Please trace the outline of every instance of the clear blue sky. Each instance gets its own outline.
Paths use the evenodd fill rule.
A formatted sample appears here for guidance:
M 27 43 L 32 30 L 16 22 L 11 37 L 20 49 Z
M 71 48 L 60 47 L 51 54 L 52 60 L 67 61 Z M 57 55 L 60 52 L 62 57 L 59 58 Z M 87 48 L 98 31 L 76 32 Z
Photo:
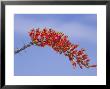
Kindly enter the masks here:
M 96 64 L 97 62 L 97 15 L 95 14 L 15 14 L 14 19 L 14 49 L 24 47 L 22 46 L 26 43 L 29 43 L 31 40 L 29 36 L 28 37 L 28 32 L 29 32 L 31 28 L 42 28 L 46 27 L 48 28 L 52 28 L 57 31 L 62 32 L 67 35 L 69 36 L 69 40 L 73 43 L 78 44 L 80 45 L 78 49 L 85 48 L 86 48 L 87 51 L 86 52 L 89 56 L 91 60 L 90 63 L 91 64 Z M 43 48 L 35 46 L 31 46 L 33 47 L 28 48 L 20 53 L 15 55 L 14 58 L 14 75 L 19 76 L 96 76 L 97 74 L 97 68 L 89 68 L 91 69 L 83 68 L 85 69 L 80 69 L 79 66 L 75 69 L 74 70 L 68 58 L 61 54 L 56 53 L 53 49 L 47 46 Z

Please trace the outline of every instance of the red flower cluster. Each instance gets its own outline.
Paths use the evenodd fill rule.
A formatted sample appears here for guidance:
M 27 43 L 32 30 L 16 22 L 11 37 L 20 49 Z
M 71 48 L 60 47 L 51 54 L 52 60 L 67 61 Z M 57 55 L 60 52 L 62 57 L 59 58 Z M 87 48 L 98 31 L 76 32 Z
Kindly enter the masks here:
M 43 47 L 47 45 L 51 47 L 57 52 L 61 54 L 63 53 L 64 55 L 69 57 L 69 59 L 75 69 L 77 63 L 81 69 L 84 67 L 88 68 L 91 67 L 96 67 L 96 65 L 89 65 L 89 63 L 90 59 L 89 59 L 87 54 L 85 53 L 85 49 L 77 50 L 76 48 L 80 45 L 74 44 L 73 44 L 68 40 L 68 36 L 65 35 L 61 32 L 57 32 L 52 29 L 49 29 L 45 28 L 41 30 L 39 28 L 37 29 L 33 29 L 29 32 L 29 36 L 31 37 L 32 42 L 38 46 L 39 46 Z

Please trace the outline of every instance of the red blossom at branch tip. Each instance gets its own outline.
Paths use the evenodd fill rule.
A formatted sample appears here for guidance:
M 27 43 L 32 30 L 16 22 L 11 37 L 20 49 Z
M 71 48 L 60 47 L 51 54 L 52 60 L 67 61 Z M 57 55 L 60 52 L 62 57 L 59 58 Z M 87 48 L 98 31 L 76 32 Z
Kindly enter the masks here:
M 34 44 L 41 47 L 45 47 L 46 45 L 51 47 L 57 52 L 61 54 L 63 53 L 66 57 L 67 55 L 69 59 L 74 68 L 77 66 L 75 65 L 80 65 L 78 66 L 82 69 L 84 67 L 88 68 L 92 67 L 96 67 L 96 65 L 89 65 L 89 62 L 90 60 L 88 56 L 85 52 L 86 51 L 83 47 L 81 50 L 77 50 L 77 49 L 79 45 L 75 44 L 73 44 L 68 40 L 68 36 L 65 35 L 61 32 L 57 32 L 54 30 L 50 28 L 50 29 L 45 28 L 43 29 L 37 28 L 39 29 L 33 29 L 29 32 L 29 36 L 30 36 L 33 43 Z

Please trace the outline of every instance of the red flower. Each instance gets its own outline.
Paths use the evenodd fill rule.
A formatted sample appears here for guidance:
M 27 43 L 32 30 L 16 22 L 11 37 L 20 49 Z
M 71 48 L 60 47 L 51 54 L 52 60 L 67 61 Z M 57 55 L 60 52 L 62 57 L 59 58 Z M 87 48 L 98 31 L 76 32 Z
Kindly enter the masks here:
M 86 68 L 91 67 L 96 67 L 96 65 L 90 65 L 89 67 L 88 63 L 90 60 L 89 58 L 88 60 L 88 55 L 84 53 L 85 49 L 77 50 L 77 47 L 80 46 L 76 44 L 72 44 L 68 39 L 68 36 L 64 35 L 63 33 L 54 31 L 53 29 L 49 29 L 45 28 L 40 31 L 39 27 L 38 29 L 34 30 L 33 28 L 29 33 L 29 37 L 30 36 L 33 43 L 34 44 L 36 44 L 38 46 L 45 47 L 47 45 L 51 47 L 57 52 L 61 54 L 62 52 L 66 57 L 67 55 L 69 59 L 73 66 L 74 67 L 76 67 L 76 63 L 78 64 L 80 68 L 83 68 L 83 66 L 88 67 Z
M 88 57 L 89 56 L 85 54 L 83 55 L 82 56 L 83 60 L 87 59 Z

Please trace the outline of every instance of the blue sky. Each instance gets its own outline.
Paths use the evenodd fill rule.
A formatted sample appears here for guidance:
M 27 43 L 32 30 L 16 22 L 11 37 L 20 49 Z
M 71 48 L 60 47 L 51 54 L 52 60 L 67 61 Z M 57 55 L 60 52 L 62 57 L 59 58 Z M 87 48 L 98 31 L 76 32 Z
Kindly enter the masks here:
M 48 28 L 52 28 L 57 31 L 62 32 L 70 37 L 67 38 L 73 43 L 78 44 L 80 45 L 78 49 L 84 48 L 87 50 L 86 52 L 89 56 L 91 60 L 90 63 L 91 64 L 96 64 L 97 62 L 97 15 L 95 14 L 15 14 L 14 19 L 14 49 L 23 47 L 23 45 L 30 42 L 31 40 L 29 36 L 28 37 L 28 32 L 33 28 L 43 28 L 47 27 Z M 87 69 L 88 68 L 81 69 L 78 67 L 75 69 L 73 69 L 68 57 L 66 57 L 62 54 L 60 54 L 56 53 L 53 49 L 47 46 L 43 48 L 35 46 L 30 46 L 32 47 L 28 48 L 20 53 L 15 55 L 14 58 L 14 75 L 17 76 L 96 76 L 97 74 L 97 68 L 93 68 Z

